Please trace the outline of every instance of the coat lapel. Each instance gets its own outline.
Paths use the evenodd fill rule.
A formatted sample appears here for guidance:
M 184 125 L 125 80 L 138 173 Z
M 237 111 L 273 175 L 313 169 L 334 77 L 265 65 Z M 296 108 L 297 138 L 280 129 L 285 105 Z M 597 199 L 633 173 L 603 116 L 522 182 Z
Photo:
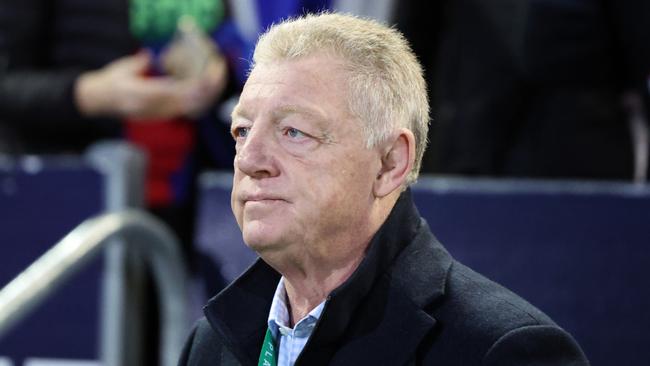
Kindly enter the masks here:
M 281 276 L 263 261 L 259 260 L 241 276 L 237 280 L 208 302 L 204 310 L 207 319 L 226 349 L 239 360 L 242 366 L 257 365 L 258 358 L 267 326 L 268 314 L 274 292 L 280 277 Z
M 356 365 L 369 364 L 404 365 L 415 360 L 416 351 L 423 338 L 435 327 L 436 319 L 423 309 L 430 309 L 444 294 L 447 274 L 452 262 L 451 257 L 432 235 L 424 221 L 414 240 L 399 256 L 386 274 L 376 284 L 364 305 L 358 313 L 358 319 L 351 324 L 348 339 L 332 359 L 331 365 Z
M 413 359 L 417 348 L 423 338 L 434 326 L 436 321 L 417 306 L 397 288 L 377 288 L 360 314 L 358 319 L 352 324 L 344 344 L 332 359 L 331 365 L 403 365 Z
M 403 365 L 413 358 L 422 339 L 437 323 L 424 309 L 444 295 L 445 282 L 452 260 L 450 256 L 432 235 L 425 221 L 421 219 L 408 195 L 406 199 L 400 199 L 391 215 L 374 238 L 367 256 L 351 278 L 331 294 L 314 333 L 297 361 L 297 365 L 354 365 L 377 364 Z

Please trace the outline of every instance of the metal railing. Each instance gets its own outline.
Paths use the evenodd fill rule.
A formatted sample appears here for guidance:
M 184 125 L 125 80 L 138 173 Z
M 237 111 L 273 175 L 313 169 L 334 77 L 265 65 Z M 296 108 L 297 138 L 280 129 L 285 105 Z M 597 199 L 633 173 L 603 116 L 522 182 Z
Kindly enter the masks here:
M 188 279 L 177 240 L 167 227 L 150 214 L 137 210 L 124 211 L 104 214 L 84 221 L 44 254 L 0 291 L 0 337 L 38 305 L 71 275 L 99 253 L 106 245 L 114 245 L 115 241 L 109 239 L 118 237 L 123 239 L 116 244 L 135 245 L 151 268 L 160 298 L 161 328 L 160 365 L 176 365 L 188 328 L 186 283 Z M 105 366 L 112 366 L 126 358 L 113 355 L 107 358 L 106 352 L 102 352 Z

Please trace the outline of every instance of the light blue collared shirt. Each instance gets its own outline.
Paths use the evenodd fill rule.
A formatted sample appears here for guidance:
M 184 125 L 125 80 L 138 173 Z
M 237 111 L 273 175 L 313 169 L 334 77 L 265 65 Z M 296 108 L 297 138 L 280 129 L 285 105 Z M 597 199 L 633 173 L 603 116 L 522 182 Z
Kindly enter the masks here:
M 269 314 L 268 321 L 268 326 L 272 333 L 274 339 L 279 343 L 278 360 L 278 366 L 293 366 L 306 344 L 324 308 L 325 300 L 321 303 L 306 316 L 296 323 L 293 329 L 289 327 L 290 321 L 290 316 L 288 311 L 286 291 L 284 284 L 284 277 L 282 277 L 279 282 L 274 295 Z

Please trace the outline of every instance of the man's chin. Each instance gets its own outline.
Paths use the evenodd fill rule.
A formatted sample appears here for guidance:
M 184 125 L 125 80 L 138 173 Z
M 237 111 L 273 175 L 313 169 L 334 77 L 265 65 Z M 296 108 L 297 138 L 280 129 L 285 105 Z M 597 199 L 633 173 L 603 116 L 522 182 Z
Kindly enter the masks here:
M 252 233 L 246 234 L 246 232 L 243 236 L 244 241 L 247 246 L 259 254 L 261 254 L 265 252 L 277 250 L 280 245 L 273 237 L 267 234 L 256 233 Z

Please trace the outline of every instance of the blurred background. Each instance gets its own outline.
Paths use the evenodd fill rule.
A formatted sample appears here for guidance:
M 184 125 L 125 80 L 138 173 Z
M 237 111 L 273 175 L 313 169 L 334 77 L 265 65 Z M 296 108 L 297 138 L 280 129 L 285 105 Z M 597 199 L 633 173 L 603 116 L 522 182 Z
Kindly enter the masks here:
M 650 96 L 650 2 L 646 0 L 374 0 L 274 0 L 0 0 L 0 287 L 0 366 L 95 365 L 173 365 L 192 323 L 201 315 L 201 306 L 256 259 L 242 242 L 229 203 L 234 145 L 229 133 L 230 114 L 247 76 L 256 39 L 271 23 L 308 12 L 339 11 L 375 18 L 403 32 L 423 64 L 431 106 L 431 127 L 420 180 L 413 190 L 418 207 L 436 235 L 456 258 L 526 297 L 574 335 L 594 365 L 650 365 L 647 330 L 650 325 L 650 233 L 650 188 L 647 184 Z

